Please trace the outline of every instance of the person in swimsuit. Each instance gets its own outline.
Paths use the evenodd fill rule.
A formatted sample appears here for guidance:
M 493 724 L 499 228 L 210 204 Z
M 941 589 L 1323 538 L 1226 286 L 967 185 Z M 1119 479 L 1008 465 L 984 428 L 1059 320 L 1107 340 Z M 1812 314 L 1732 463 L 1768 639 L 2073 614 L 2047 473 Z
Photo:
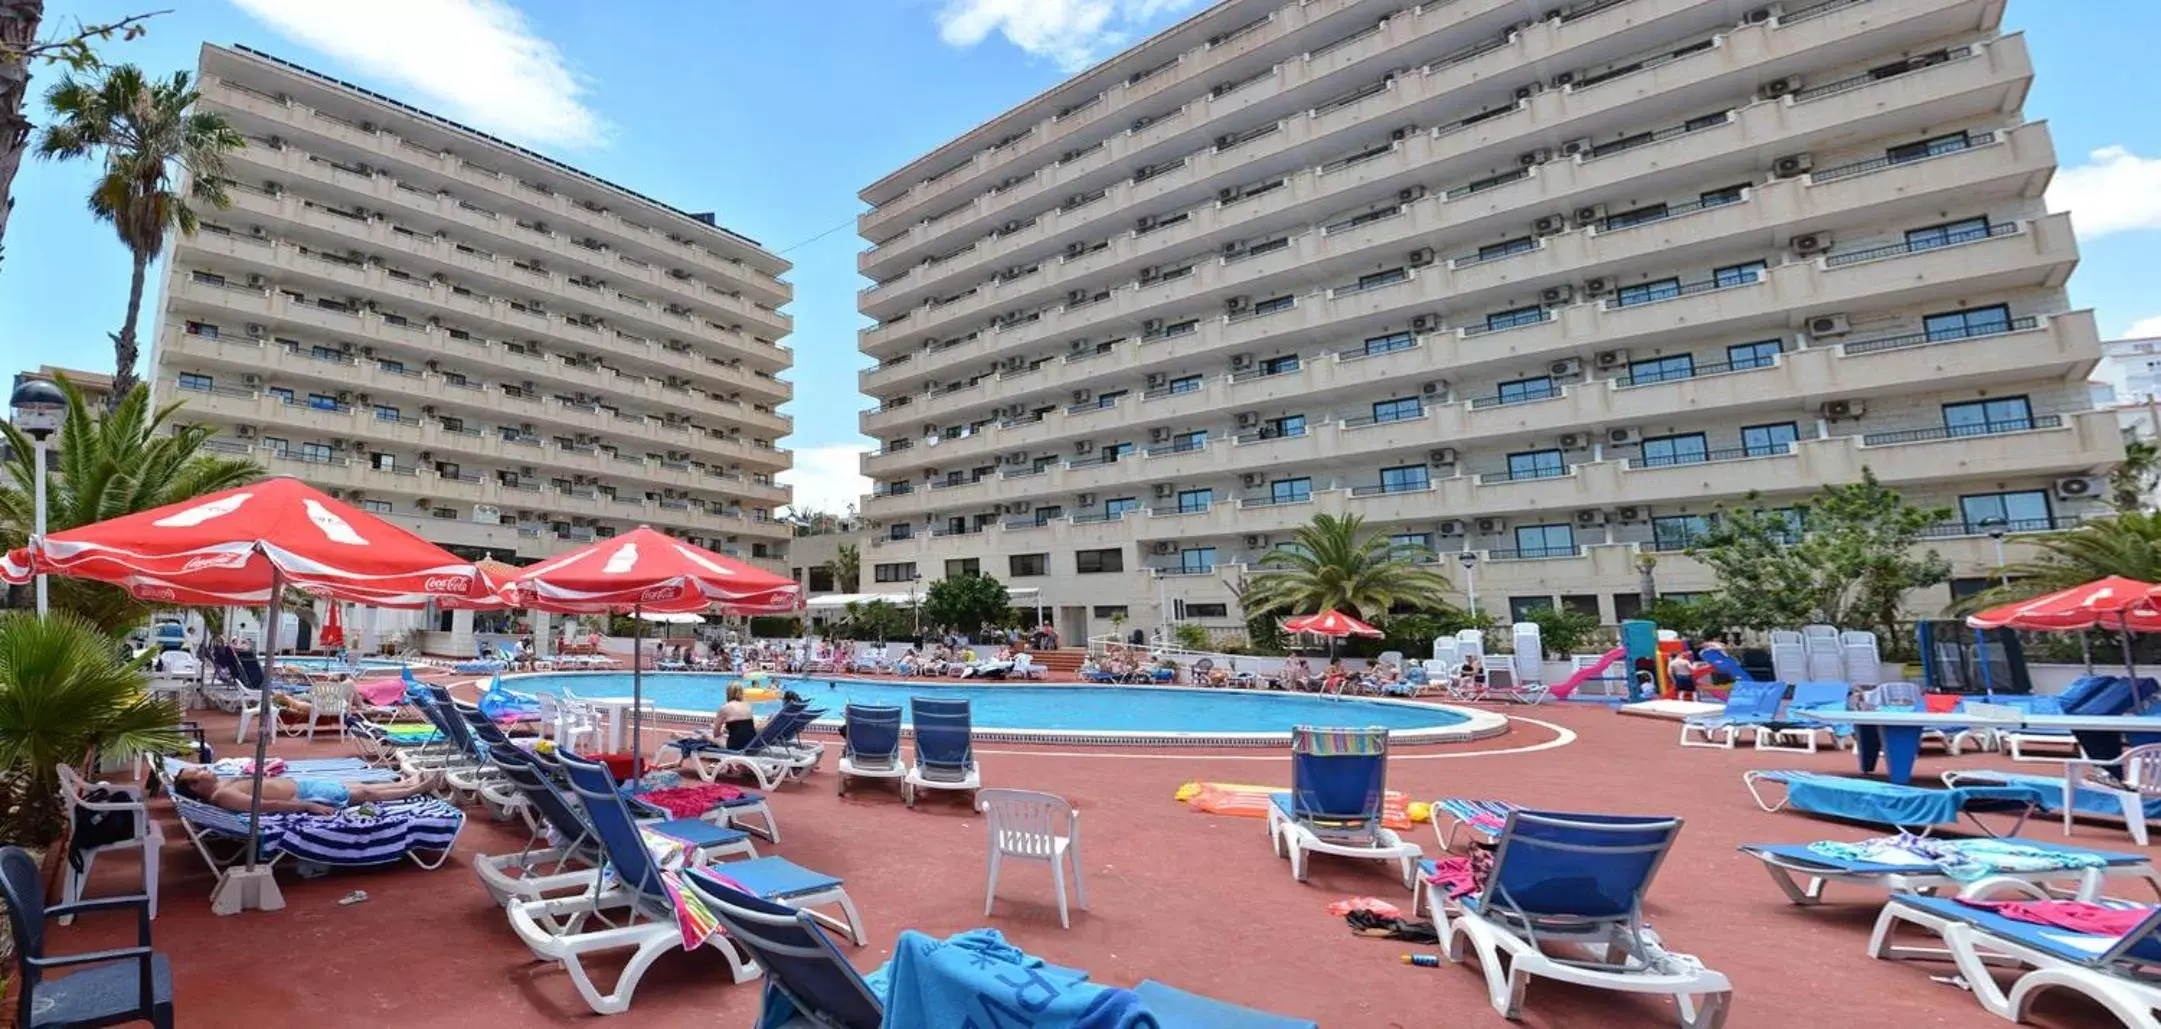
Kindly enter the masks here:
M 744 699 L 744 687 L 739 683 L 732 683 L 727 686 L 723 703 L 717 711 L 708 733 L 711 738 L 722 740 L 729 750 L 740 750 L 747 746 L 758 732 L 751 705 Z
M 348 783 L 317 777 L 266 777 L 262 784 L 262 810 L 267 813 L 294 813 L 335 814 L 346 805 L 384 802 L 404 799 L 433 791 L 442 785 L 442 773 L 432 772 L 424 776 L 403 778 L 394 783 Z M 251 776 L 220 778 L 210 767 L 197 765 L 184 768 L 172 777 L 172 788 L 178 794 L 232 811 L 247 812 L 254 798 Z

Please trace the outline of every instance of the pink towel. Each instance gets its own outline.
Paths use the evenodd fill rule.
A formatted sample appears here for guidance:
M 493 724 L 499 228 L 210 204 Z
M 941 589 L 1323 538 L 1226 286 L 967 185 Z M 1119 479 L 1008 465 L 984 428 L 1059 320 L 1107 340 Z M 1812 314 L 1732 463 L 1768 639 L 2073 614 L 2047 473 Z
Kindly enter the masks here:
M 1968 906 L 1988 910 L 2012 920 L 2060 928 L 2084 934 L 2119 938 L 2139 925 L 2152 912 L 2150 907 L 2117 908 L 2076 901 L 2035 901 L 1995 902 L 1960 898 L 1959 902 Z
M 744 792 L 735 786 L 723 784 L 701 784 L 675 787 L 639 793 L 637 798 L 666 810 L 672 817 L 681 818 L 696 817 L 723 803 L 739 799 Z
M 400 678 L 388 678 L 362 681 L 354 687 L 354 694 L 369 705 L 376 707 L 386 707 L 399 703 L 405 697 L 407 688 L 405 682 Z

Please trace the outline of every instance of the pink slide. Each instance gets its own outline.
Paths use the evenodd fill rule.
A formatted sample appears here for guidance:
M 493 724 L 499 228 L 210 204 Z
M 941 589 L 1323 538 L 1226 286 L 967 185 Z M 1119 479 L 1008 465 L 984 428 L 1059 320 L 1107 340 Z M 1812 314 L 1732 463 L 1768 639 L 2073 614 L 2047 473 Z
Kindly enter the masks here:
M 1587 680 L 1601 676 L 1611 665 L 1625 657 L 1626 652 L 1624 648 L 1616 648 L 1606 653 L 1596 662 L 1574 673 L 1561 683 L 1551 688 L 1548 692 L 1550 696 L 1564 700 L 1568 699 L 1575 689 Z

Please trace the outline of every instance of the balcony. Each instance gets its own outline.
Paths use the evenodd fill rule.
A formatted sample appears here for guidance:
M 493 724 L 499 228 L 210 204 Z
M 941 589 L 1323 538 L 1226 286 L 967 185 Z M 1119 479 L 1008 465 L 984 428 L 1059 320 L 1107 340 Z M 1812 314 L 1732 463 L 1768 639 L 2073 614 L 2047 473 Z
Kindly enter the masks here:
M 2061 415 L 2035 415 L 2027 418 L 1957 425 L 1940 425 L 1910 429 L 1869 433 L 1861 437 L 1863 446 L 1881 446 L 1943 440 L 1958 440 L 2063 428 L 2064 422 Z

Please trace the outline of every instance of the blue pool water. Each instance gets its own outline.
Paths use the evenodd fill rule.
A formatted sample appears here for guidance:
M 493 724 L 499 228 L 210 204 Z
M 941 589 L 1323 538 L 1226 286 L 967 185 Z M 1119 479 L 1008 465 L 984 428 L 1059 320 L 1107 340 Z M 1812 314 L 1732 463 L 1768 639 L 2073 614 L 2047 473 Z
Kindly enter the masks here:
M 338 664 L 330 658 L 320 657 L 296 657 L 282 656 L 277 659 L 277 664 L 305 669 L 319 670 L 333 667 Z M 404 663 L 394 660 L 362 658 L 353 663 L 360 667 L 396 669 L 404 667 Z
M 1400 730 L 1450 726 L 1468 721 L 1461 713 L 1433 707 L 1321 698 L 1313 695 L 1221 690 L 1181 690 L 1142 686 L 1029 686 L 1014 684 L 982 685 L 789 679 L 775 680 L 780 688 L 793 689 L 827 712 L 826 720 L 839 721 L 846 703 L 899 706 L 906 710 L 910 696 L 971 700 L 974 725 L 995 728 L 1142 733 L 1285 733 L 1299 724 L 1377 726 Z M 645 676 L 643 694 L 656 707 L 706 712 L 717 709 L 732 676 L 672 673 Z M 566 687 L 582 699 L 628 698 L 632 688 L 629 674 L 522 675 L 505 684 L 519 691 L 560 694 Z M 761 717 L 780 707 L 778 700 L 753 703 Z

